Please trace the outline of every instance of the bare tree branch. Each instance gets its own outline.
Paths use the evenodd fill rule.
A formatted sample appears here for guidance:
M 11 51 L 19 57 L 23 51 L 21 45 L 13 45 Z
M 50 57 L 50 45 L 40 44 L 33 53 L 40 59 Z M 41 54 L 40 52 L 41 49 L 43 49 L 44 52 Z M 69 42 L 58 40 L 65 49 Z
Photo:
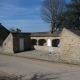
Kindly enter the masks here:
M 58 19 L 65 10 L 65 0 L 44 0 L 42 6 L 40 10 L 41 12 L 41 16 L 42 20 L 44 20 L 46 22 L 51 23 L 52 21 L 54 28 L 54 29 L 58 27 L 56 26 L 58 23 Z

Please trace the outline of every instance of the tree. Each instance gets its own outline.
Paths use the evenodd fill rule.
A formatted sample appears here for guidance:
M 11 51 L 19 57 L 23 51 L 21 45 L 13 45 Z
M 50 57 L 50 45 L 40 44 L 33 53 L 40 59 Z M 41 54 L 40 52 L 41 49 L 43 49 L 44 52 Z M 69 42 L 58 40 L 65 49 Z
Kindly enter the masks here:
M 21 30 L 17 28 L 15 30 L 13 27 L 8 30 L 11 32 L 20 33 L 21 31 Z
M 62 14 L 65 10 L 65 0 L 44 0 L 42 6 L 41 7 L 41 11 L 40 9 L 41 13 L 41 16 L 42 20 L 43 20 L 48 23 L 52 23 L 52 24 L 54 28 L 52 29 L 56 30 L 58 30 L 56 29 L 60 26 L 61 22 L 62 24 L 61 19 L 64 20 L 62 18 Z
M 80 26 L 80 0 L 71 0 L 71 1 L 67 6 L 67 11 L 65 13 L 66 17 L 65 15 L 66 19 L 66 25 L 68 25 L 68 27 L 76 29 L 74 28 L 78 28 L 79 30 Z

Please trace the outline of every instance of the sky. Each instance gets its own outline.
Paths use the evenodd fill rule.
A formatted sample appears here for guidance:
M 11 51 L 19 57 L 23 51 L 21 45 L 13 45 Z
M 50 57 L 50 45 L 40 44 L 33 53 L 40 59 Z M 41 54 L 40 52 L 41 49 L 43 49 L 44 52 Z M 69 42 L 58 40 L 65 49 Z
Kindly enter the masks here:
M 43 21 L 40 16 L 41 12 L 40 13 L 40 8 L 42 4 L 43 0 L 0 0 L 0 22 L 3 26 L 7 28 L 7 29 L 14 28 L 14 29 L 17 28 L 21 29 L 22 32 L 38 32 L 49 31 L 50 25 L 50 24 Z

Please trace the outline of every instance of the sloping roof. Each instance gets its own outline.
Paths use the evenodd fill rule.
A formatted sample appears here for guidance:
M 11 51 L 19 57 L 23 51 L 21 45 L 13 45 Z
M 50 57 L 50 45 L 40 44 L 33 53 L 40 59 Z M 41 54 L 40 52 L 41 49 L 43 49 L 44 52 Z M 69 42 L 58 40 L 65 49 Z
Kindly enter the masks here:
M 66 28 L 69 30 L 79 36 L 80 36 L 80 29 L 72 29 Z
M 60 37 L 60 35 L 61 31 L 55 31 L 51 34 L 48 32 L 39 32 L 27 33 L 21 33 L 23 32 L 19 33 L 10 33 L 15 37 L 24 37 L 22 36 L 26 37 L 24 36 L 36 37 Z
M 10 33 L 10 31 L 6 29 L 3 25 L 2 26 L 0 22 L 0 39 L 5 40 L 6 38 Z
M 24 36 L 37 37 L 60 37 L 60 35 L 61 31 L 54 31 L 51 35 L 50 32 L 39 32 L 27 33 L 21 33 L 23 32 L 19 33 L 13 33 L 11 34 L 15 37 L 24 37 L 22 36 L 26 37 Z M 79 36 L 80 36 L 80 30 L 78 29 L 67 29 L 69 30 Z
M 29 36 L 34 37 L 50 37 L 48 36 L 55 37 L 59 37 L 61 32 L 62 31 L 55 31 L 51 34 L 48 32 L 37 32 L 31 33 L 31 35 Z
M 3 28 L 6 32 L 10 33 L 11 32 L 2 25 L 1 24 L 0 22 L 0 30 L 2 31 Z
M 12 33 L 14 32 L 10 33 L 15 37 L 25 37 L 30 35 L 30 33 L 21 33 L 23 32 L 19 33 Z

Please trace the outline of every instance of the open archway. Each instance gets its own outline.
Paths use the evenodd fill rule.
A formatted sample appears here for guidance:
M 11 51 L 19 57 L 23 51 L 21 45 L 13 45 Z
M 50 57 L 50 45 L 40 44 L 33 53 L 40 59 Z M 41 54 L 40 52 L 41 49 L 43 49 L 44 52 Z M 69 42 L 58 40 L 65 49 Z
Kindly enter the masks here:
M 52 47 L 58 47 L 59 42 L 60 44 L 60 39 L 55 39 L 53 40 L 52 41 Z
M 46 46 L 46 40 L 44 39 L 40 39 L 38 42 L 39 45 L 42 46 Z
M 31 41 L 31 45 L 37 45 L 37 40 L 36 39 L 32 39 Z

